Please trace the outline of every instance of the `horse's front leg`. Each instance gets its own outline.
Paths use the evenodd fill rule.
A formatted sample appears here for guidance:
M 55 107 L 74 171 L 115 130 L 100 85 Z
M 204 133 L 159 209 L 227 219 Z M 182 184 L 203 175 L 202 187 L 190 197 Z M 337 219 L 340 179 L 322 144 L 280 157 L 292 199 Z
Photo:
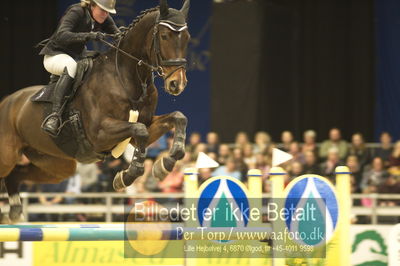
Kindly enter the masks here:
M 163 157 L 156 161 L 153 167 L 153 176 L 158 178 L 162 180 L 170 172 L 171 172 L 177 160 L 179 160 L 183 158 L 185 154 L 185 147 L 186 133 L 187 119 L 182 113 L 177 111 L 172 113 L 160 116 L 155 116 L 149 129 L 149 144 L 155 141 L 163 135 L 173 128 L 175 128 L 174 138 L 173 143 L 168 155 Z
M 146 126 L 141 123 L 133 123 L 111 119 L 107 119 L 101 124 L 102 128 L 98 135 L 97 142 L 104 146 L 108 143 L 113 143 L 120 142 L 128 138 L 133 138 L 136 144 L 136 148 L 131 163 L 127 169 L 118 173 L 115 177 L 113 183 L 113 187 L 117 191 L 131 185 L 135 179 L 144 174 L 144 165 L 143 165 L 146 155 L 146 148 L 149 136 Z

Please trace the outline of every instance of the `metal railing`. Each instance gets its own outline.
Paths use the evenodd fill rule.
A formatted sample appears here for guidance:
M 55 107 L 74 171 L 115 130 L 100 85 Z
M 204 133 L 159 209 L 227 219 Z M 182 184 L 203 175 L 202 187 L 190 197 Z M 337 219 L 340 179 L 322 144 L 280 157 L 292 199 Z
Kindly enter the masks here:
M 21 193 L 23 208 L 25 219 L 28 219 L 28 214 L 78 214 L 82 213 L 89 214 L 100 214 L 105 215 L 105 222 L 113 222 L 113 214 L 124 214 L 125 210 L 125 206 L 130 206 L 123 204 L 114 202 L 115 200 L 142 199 L 176 199 L 177 201 L 184 198 L 184 193 L 140 193 L 133 195 L 129 195 L 121 193 L 84 193 L 80 194 L 62 193 Z M 400 201 L 400 195 L 396 194 L 352 194 L 352 200 L 371 199 L 371 207 L 359 206 L 352 206 L 351 211 L 353 216 L 367 216 L 371 217 L 371 224 L 377 224 L 380 216 L 400 217 L 400 206 L 389 207 L 385 206 L 379 206 L 379 200 L 387 200 Z M 30 203 L 29 199 L 37 199 L 42 196 L 49 198 L 59 196 L 64 198 L 85 199 L 90 199 L 92 200 L 101 199 L 102 202 L 86 204 L 81 203 L 73 204 L 63 204 L 45 205 L 38 203 Z M 8 213 L 8 206 L 2 206 L 2 213 Z M 270 198 L 270 193 L 263 193 L 263 198 Z M 6 200 L 7 196 L 3 194 L 0 197 Z

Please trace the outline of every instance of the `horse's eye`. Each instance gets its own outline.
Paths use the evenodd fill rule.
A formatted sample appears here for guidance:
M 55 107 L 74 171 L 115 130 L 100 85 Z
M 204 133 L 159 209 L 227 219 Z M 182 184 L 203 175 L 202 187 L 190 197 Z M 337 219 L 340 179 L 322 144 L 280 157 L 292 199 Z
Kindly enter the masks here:
M 162 40 L 167 40 L 167 35 L 166 34 L 162 34 L 161 36 Z

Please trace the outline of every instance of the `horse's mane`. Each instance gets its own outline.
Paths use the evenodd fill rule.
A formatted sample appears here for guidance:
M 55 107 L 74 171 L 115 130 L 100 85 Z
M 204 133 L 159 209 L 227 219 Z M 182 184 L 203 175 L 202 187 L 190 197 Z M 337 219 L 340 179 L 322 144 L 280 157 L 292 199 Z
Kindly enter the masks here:
M 137 17 L 133 19 L 131 23 L 127 26 L 126 27 L 124 26 L 120 27 L 120 30 L 121 32 L 117 34 L 114 40 L 114 45 L 117 45 L 120 41 L 124 39 L 129 32 L 148 14 L 159 10 L 159 6 L 158 6 L 151 8 L 141 11 Z M 111 49 L 108 51 L 112 51 Z
M 126 28 L 126 30 L 122 33 L 125 34 L 130 31 L 130 30 L 136 26 L 136 24 L 140 22 L 147 14 L 152 12 L 157 11 L 159 10 L 159 6 L 151 8 L 141 11 L 140 13 Z

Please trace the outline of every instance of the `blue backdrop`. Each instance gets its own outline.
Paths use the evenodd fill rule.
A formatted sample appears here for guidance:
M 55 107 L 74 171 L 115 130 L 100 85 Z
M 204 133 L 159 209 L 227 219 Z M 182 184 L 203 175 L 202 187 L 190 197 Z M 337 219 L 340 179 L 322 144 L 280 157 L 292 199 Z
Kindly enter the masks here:
M 376 56 L 376 103 L 375 132 L 376 138 L 383 131 L 387 131 L 391 133 L 395 140 L 400 138 L 400 0 L 375 0 L 375 12 Z
M 210 60 L 209 44 L 210 32 L 210 24 L 212 0 L 192 0 L 188 22 L 189 26 L 189 30 L 192 38 L 188 51 L 188 70 L 187 74 L 188 80 L 188 85 L 183 93 L 176 97 L 171 96 L 165 93 L 161 80 L 159 78 L 156 82 L 160 97 L 157 114 L 163 114 L 178 110 L 184 113 L 189 118 L 188 131 L 189 134 L 194 131 L 199 131 L 203 136 L 209 131 L 210 125 L 210 76 L 209 72 Z M 159 0 L 117 0 L 117 4 L 116 8 L 118 13 L 113 17 L 118 26 L 127 25 L 143 10 L 158 5 Z M 79 1 L 73 0 L 58 0 L 59 17 L 61 17 L 68 6 Z M 168 0 L 170 7 L 180 9 L 183 2 L 182 0 Z

